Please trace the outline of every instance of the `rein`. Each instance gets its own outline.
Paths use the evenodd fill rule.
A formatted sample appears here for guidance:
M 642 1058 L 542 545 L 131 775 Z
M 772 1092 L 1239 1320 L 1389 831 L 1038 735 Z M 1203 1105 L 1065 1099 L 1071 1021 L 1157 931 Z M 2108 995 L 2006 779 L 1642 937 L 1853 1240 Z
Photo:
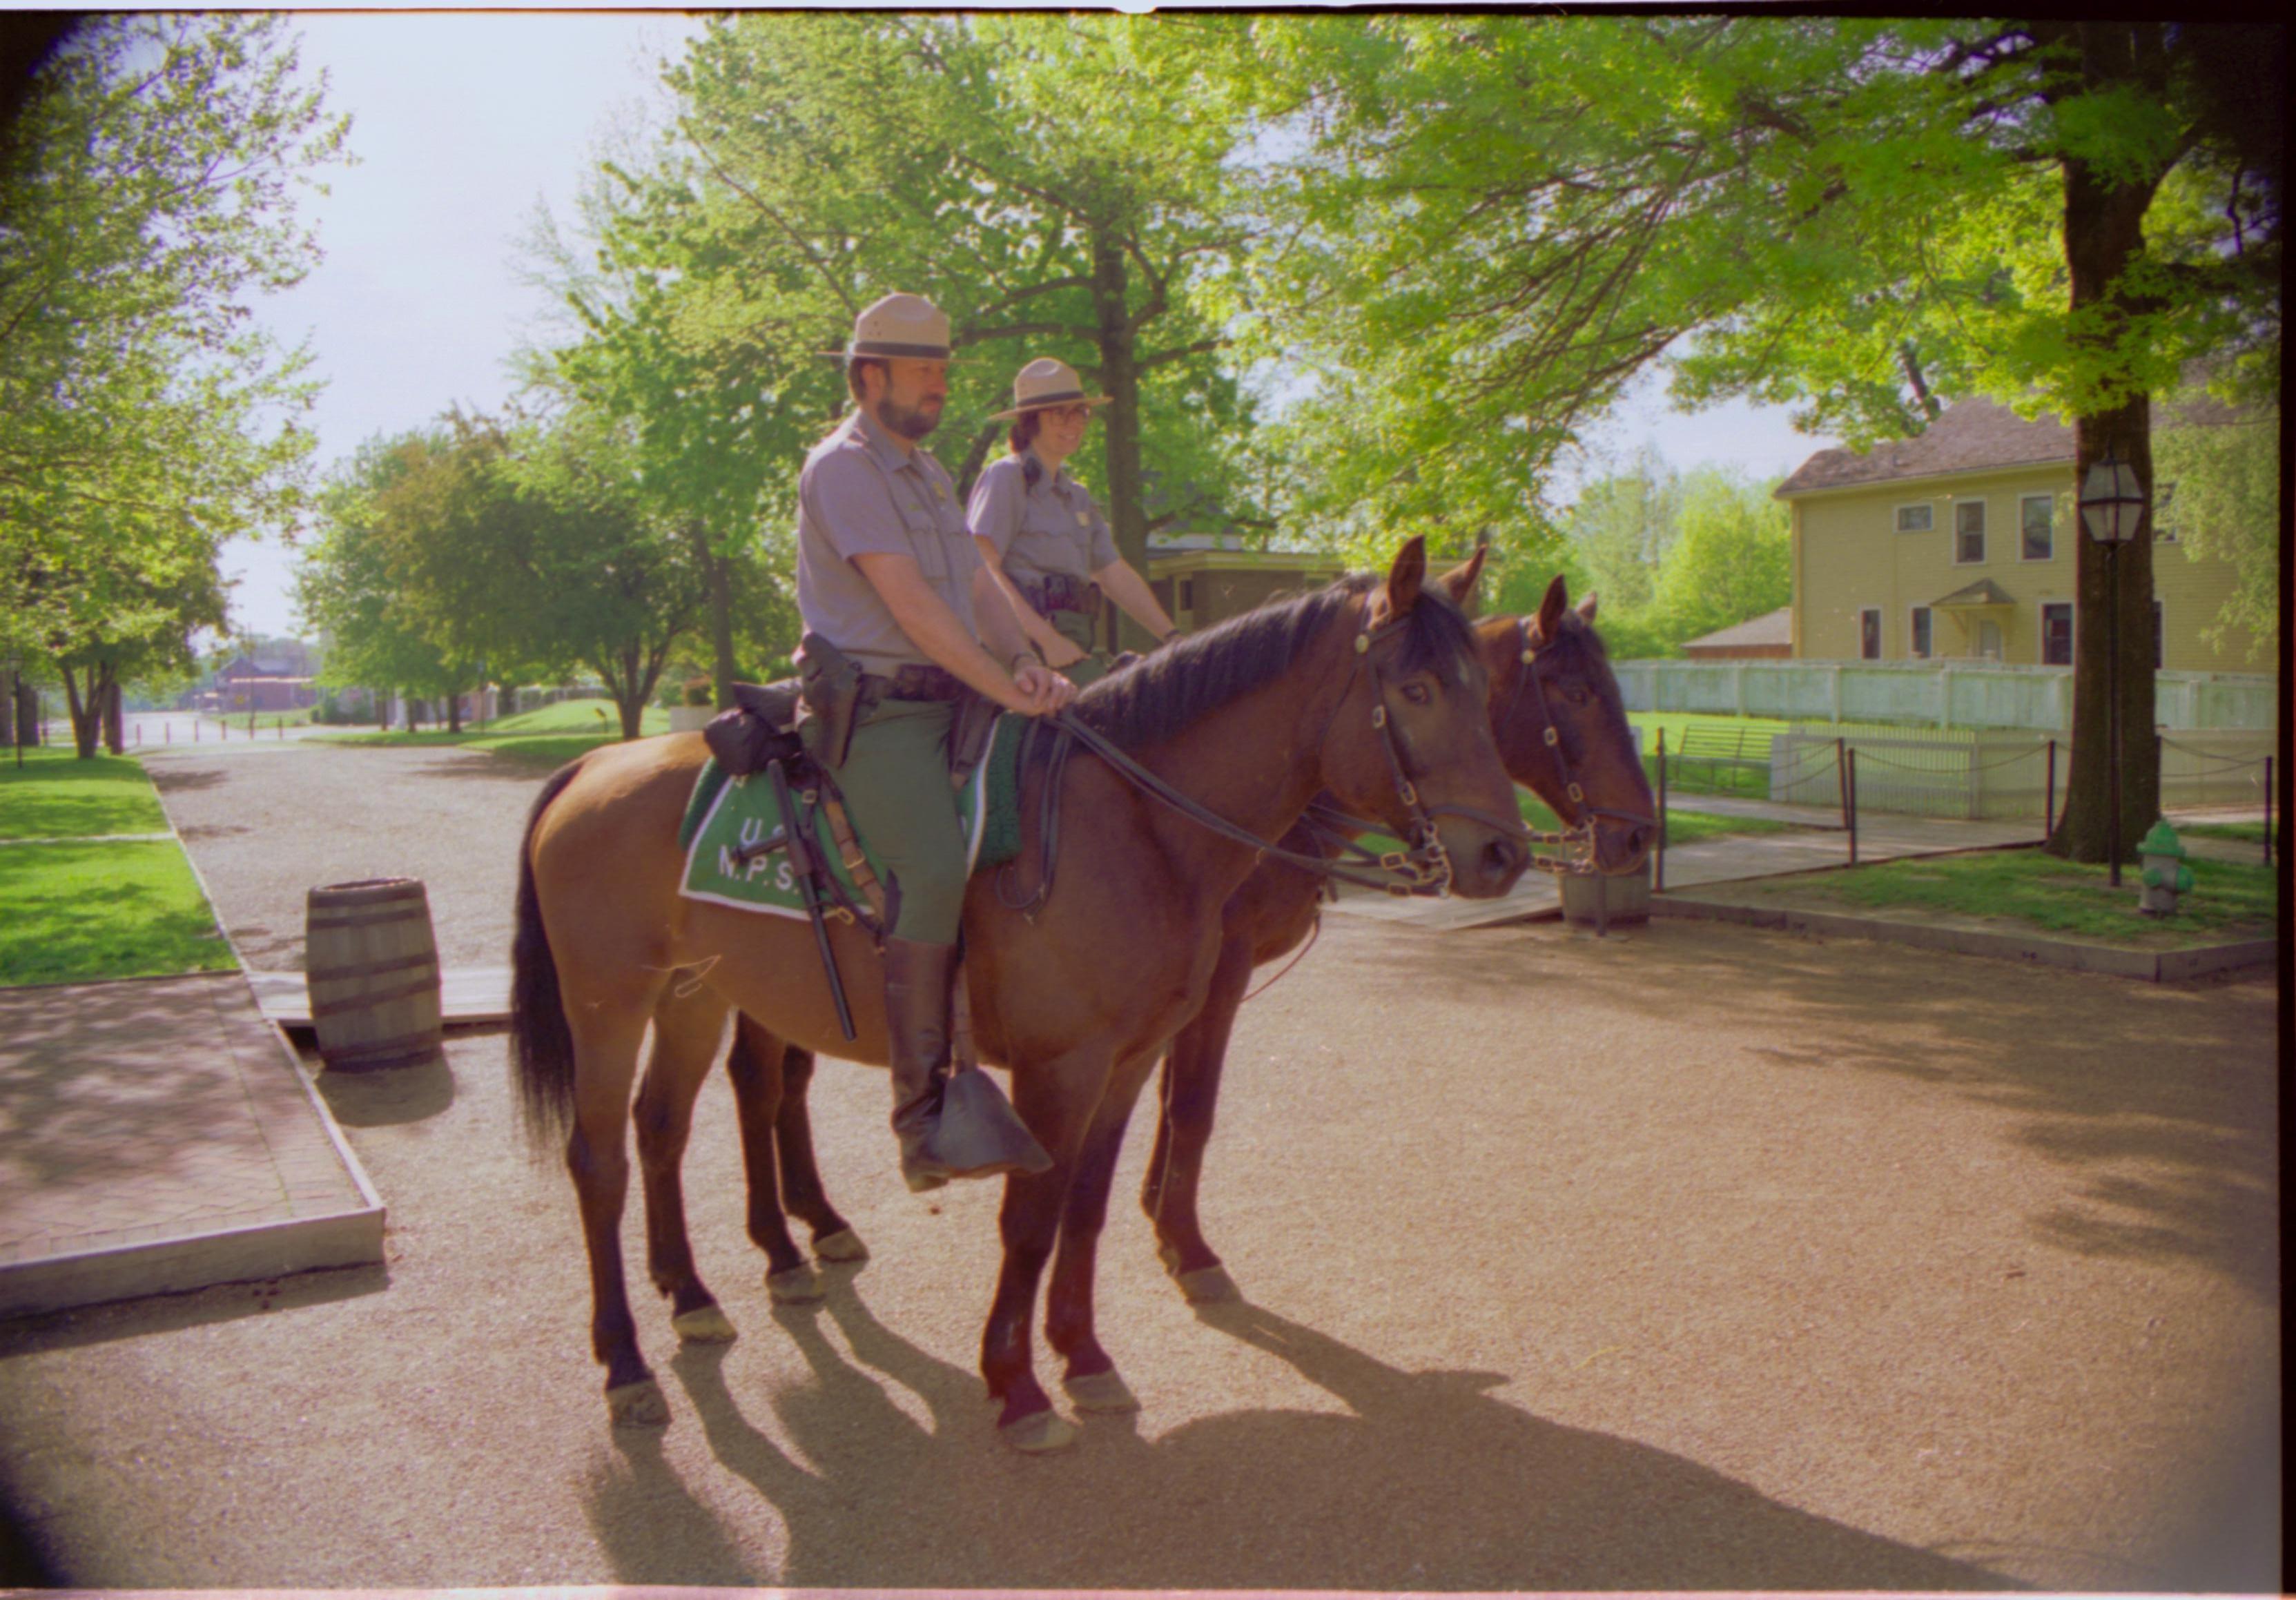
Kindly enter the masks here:
M 1038 889 L 1028 900 L 1016 903 L 998 886 L 999 899 L 1010 908 L 1032 916 L 1050 895 L 1055 856 L 1058 777 L 1070 746 L 1078 744 L 1099 757 L 1131 785 L 1211 833 L 1252 849 L 1256 855 L 1316 875 L 1400 896 L 1440 896 L 1454 880 L 1453 865 L 1437 833 L 1436 816 L 1457 814 L 1521 837 L 1526 833 L 1519 818 L 1500 819 L 1469 807 L 1423 805 L 1406 769 L 1387 709 L 1384 673 L 1368 656 L 1374 644 L 1406 624 L 1400 619 L 1356 635 L 1357 670 L 1369 667 L 1379 692 L 1371 717 L 1400 799 L 1410 814 L 1411 841 L 1406 850 L 1380 853 L 1344 841 L 1361 864 L 1343 865 L 1326 855 L 1291 851 L 1216 814 L 1141 765 L 1115 743 L 1064 710 L 1048 718 L 1062 734 L 1044 787 L 1039 857 L 1043 864 Z

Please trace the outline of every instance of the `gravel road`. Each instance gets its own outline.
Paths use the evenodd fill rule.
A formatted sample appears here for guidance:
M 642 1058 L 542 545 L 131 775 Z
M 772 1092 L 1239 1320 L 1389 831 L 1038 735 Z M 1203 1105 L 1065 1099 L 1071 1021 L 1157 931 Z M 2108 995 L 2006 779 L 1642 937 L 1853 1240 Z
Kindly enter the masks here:
M 825 1063 L 815 1096 L 824 1174 L 876 1259 L 834 1273 L 819 1309 L 772 1309 L 739 1221 L 739 1157 L 723 1078 L 706 1089 L 685 1174 L 699 1261 L 742 1333 L 733 1346 L 677 1351 L 664 1307 L 633 1279 L 641 1330 L 674 1412 L 657 1434 L 609 1430 L 587 1346 L 586 1275 L 570 1185 L 519 1153 L 499 1033 L 458 1034 L 437 1071 L 322 1084 L 390 1211 L 388 1265 L 0 1325 L 0 1489 L 53 1581 L 151 1588 L 632 1584 L 1046 1588 L 2277 1589 L 2279 1350 L 2275 984 L 2259 977 L 2161 987 L 1879 946 L 1669 923 L 1599 941 L 1546 925 L 1449 935 L 1335 917 L 1308 959 L 1242 1013 L 1207 1181 L 1206 1221 L 1250 1302 L 1198 1314 L 1164 1280 L 1134 1205 L 1147 1139 L 1135 1128 L 1100 1260 L 1101 1326 L 1144 1411 L 1088 1421 L 1077 1449 L 1038 1460 L 1001 1453 L 972 1364 L 996 1260 L 993 1187 L 909 1196 L 895 1177 L 882 1075 Z M 504 961 L 515 841 L 537 774 L 449 751 L 311 748 L 155 759 L 166 802 L 250 959 L 293 965 L 308 885 L 389 873 L 423 878 L 449 964 Z M 635 1195 L 625 1250 L 643 1259 Z

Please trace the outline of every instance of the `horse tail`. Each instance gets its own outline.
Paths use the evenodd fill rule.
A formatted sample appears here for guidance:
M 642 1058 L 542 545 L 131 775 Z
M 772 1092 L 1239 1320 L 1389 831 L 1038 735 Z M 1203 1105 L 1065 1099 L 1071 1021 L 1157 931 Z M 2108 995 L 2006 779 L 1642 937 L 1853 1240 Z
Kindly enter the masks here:
M 578 759 L 553 774 L 534 800 L 521 840 L 516 895 L 510 1022 L 512 1063 L 524 1126 L 537 1147 L 562 1145 L 572 1125 L 575 1102 L 575 1060 L 572 1037 L 565 1016 L 557 967 L 540 911 L 532 862 L 532 837 L 545 811 L 578 775 L 581 763 Z

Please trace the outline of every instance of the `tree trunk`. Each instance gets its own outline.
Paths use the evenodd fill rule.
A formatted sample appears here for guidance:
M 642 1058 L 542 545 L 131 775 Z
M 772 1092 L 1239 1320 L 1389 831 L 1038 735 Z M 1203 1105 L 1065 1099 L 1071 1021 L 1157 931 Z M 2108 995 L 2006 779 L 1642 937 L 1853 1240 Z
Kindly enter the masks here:
M 124 702 L 123 691 L 115 676 L 116 668 L 106 666 L 101 669 L 103 679 L 102 700 L 102 718 L 103 740 L 108 751 L 115 756 L 126 754 L 123 723 Z
M 99 718 L 92 693 L 84 698 L 78 676 L 69 664 L 62 664 L 61 669 L 66 693 L 68 716 L 71 725 L 77 756 L 81 759 L 92 759 L 95 758 L 99 727 Z
M 2112 409 L 2074 418 L 2076 497 L 2090 467 L 2110 450 L 2133 469 L 2148 503 L 2135 536 L 2112 555 L 2087 530 L 2076 510 L 2072 534 L 2078 544 L 2071 752 L 2064 813 L 2048 847 L 2054 853 L 2081 862 L 2126 861 L 2159 814 L 2159 743 L 2154 723 L 2152 492 L 2149 395 L 2139 392 Z M 2112 362 L 2102 347 L 2126 336 L 2130 319 L 2149 310 L 2121 282 L 2128 264 L 2143 248 L 2142 219 L 2159 180 L 2159 174 L 2107 171 L 2070 158 L 2064 163 L 2064 235 L 2073 315 L 2103 317 L 2085 340 L 2087 361 Z M 2078 24 L 2083 74 L 2093 85 L 2136 78 L 2132 30 L 2128 24 Z M 2120 839 L 2111 839 L 2114 778 L 2110 689 L 2117 657 L 2120 748 L 2119 783 Z
M 706 529 L 698 522 L 690 526 L 687 533 L 695 551 L 705 580 L 713 661 L 713 694 L 715 706 L 722 711 L 734 706 L 732 686 L 738 674 L 734 651 L 732 569 L 731 559 L 714 551 Z
M 18 703 L 21 696 L 21 682 L 20 672 L 10 674 L 4 693 L 0 692 L 0 747 L 12 747 L 17 743 Z
M 1111 228 L 1095 224 L 1093 233 L 1093 300 L 1101 365 L 1098 380 L 1111 401 L 1104 413 L 1104 483 L 1117 554 L 1145 577 L 1147 534 L 1140 443 L 1140 382 L 1136 334 L 1128 301 L 1128 278 L 1122 247 Z M 1129 619 L 1119 619 L 1114 645 L 1144 650 L 1153 644 Z
M 459 734 L 462 730 L 461 708 L 462 691 L 458 688 L 449 691 L 447 698 L 447 730 L 450 734 Z

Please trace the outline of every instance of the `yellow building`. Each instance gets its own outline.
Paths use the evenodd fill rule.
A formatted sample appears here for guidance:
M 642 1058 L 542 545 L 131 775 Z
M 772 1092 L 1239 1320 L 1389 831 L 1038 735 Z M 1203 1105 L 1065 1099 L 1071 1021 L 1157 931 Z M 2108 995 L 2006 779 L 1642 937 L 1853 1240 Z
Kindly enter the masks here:
M 1791 508 L 1793 563 L 1792 653 L 1796 659 L 1902 661 L 1932 658 L 1984 659 L 2011 664 L 2070 665 L 2078 617 L 2075 543 L 2084 537 L 2075 502 L 2073 431 L 2049 416 L 2026 421 L 1998 404 L 1970 399 L 1949 407 L 1922 436 L 1858 453 L 1836 449 L 1813 455 L 1776 491 Z M 2247 634 L 2237 629 L 2220 652 L 2202 637 L 2234 586 L 2234 570 L 2222 559 L 2188 559 L 2177 546 L 2172 483 L 2156 510 L 2154 563 L 2156 667 L 2175 671 L 2253 672 Z

